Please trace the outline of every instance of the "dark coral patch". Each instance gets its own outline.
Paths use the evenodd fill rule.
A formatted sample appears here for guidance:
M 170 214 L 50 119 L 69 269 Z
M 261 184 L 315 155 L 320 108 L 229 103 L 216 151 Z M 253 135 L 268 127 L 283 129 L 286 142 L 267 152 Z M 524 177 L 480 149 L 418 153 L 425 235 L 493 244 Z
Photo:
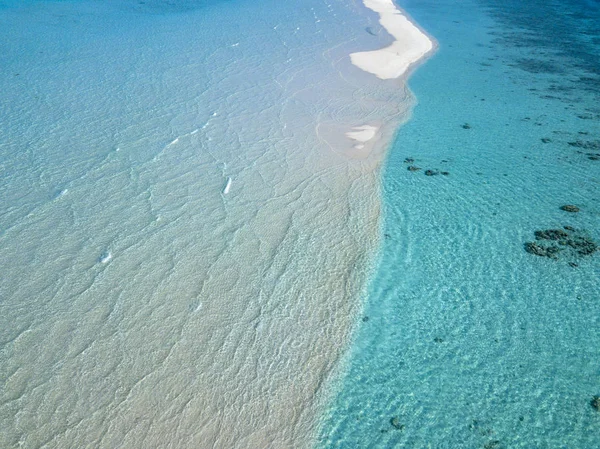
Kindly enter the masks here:
M 564 226 L 563 229 L 556 229 L 538 230 L 534 232 L 536 242 L 525 242 L 524 247 L 525 251 L 531 254 L 542 257 L 547 257 L 553 259 L 566 258 L 571 266 L 578 265 L 573 260 L 585 256 L 589 256 L 598 250 L 598 245 L 585 231 L 576 229 L 570 226 Z

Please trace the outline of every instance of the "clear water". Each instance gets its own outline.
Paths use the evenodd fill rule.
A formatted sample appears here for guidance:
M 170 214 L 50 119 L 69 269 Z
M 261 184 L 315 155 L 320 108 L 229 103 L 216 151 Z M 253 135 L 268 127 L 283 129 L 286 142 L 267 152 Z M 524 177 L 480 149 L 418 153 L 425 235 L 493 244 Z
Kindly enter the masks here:
M 400 2 L 423 28 L 439 40 L 440 51 L 411 78 L 410 84 L 419 102 L 409 123 L 399 130 L 384 171 L 385 239 L 377 271 L 371 281 L 365 315 L 356 334 L 336 396 L 323 420 L 319 448 L 600 448 L 600 414 L 589 405 L 594 395 L 600 395 L 600 253 L 584 257 L 561 256 L 556 260 L 525 253 L 524 242 L 534 241 L 534 231 L 569 226 L 585 230 L 598 242 L 600 238 L 600 160 L 593 160 L 600 144 L 600 5 L 593 1 L 447 1 L 409 0 Z M 568 213 L 558 208 L 566 203 L 580 206 L 580 213 Z M 404 158 L 411 158 L 423 171 L 409 172 Z M 424 176 L 424 169 L 446 170 L 450 175 Z
M 349 53 L 380 47 L 389 41 L 372 14 L 358 2 L 344 0 L 289 2 L 273 1 L 62 1 L 1 1 L 0 6 L 0 354 L 0 448 L 76 448 L 305 447 L 314 435 L 316 414 L 353 325 L 379 238 L 380 195 L 378 178 L 383 146 L 375 147 L 369 156 L 359 157 L 344 134 L 356 125 L 381 124 L 383 143 L 405 118 L 413 99 L 400 82 L 383 83 L 349 64 Z
M 575 226 L 598 240 L 600 167 L 591 148 L 600 140 L 598 2 L 554 2 L 407 0 L 401 3 L 440 43 L 440 52 L 410 79 L 419 103 L 412 120 L 398 132 L 382 178 L 385 223 L 380 230 L 380 167 L 383 145 L 365 159 L 357 158 L 343 135 L 350 127 L 370 123 L 383 126 L 381 143 L 405 120 L 414 100 L 400 82 L 381 82 L 349 65 L 348 53 L 381 47 L 389 41 L 372 14 L 355 1 L 132 1 L 0 1 L 0 431 L 1 448 L 206 447 L 308 447 L 351 331 L 360 322 L 333 400 L 322 419 L 321 447 L 504 448 L 596 448 L 600 417 L 589 404 L 600 391 L 599 255 L 552 260 L 525 253 L 523 245 L 539 229 Z M 381 234 L 381 254 L 362 319 L 356 314 Z M 558 207 L 576 203 L 582 211 L 571 215 Z M 424 176 L 424 169 L 448 171 L 450 175 Z M 407 156 L 423 170 L 408 172 Z

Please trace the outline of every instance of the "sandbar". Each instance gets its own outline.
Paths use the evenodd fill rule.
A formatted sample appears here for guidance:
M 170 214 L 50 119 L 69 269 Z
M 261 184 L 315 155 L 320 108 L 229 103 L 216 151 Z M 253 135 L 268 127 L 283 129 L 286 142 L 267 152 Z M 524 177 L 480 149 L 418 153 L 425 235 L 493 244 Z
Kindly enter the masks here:
M 393 0 L 363 0 L 364 5 L 380 15 L 379 24 L 395 39 L 393 43 L 387 47 L 373 51 L 357 52 L 350 54 L 351 62 L 356 66 L 365 71 L 375 75 L 379 78 L 384 80 L 397 78 L 403 75 L 411 65 L 417 62 L 433 49 L 433 42 L 393 4 Z

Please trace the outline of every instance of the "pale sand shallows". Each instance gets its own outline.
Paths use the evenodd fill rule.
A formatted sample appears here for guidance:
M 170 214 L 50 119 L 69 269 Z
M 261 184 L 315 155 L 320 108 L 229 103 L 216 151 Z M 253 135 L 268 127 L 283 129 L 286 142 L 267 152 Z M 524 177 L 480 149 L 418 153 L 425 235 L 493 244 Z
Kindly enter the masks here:
M 101 449 L 106 448 L 306 448 L 315 443 L 319 417 L 332 393 L 359 309 L 378 244 L 380 212 L 379 168 L 396 128 L 409 116 L 413 98 L 401 83 L 385 83 L 352 67 L 347 56 L 355 49 L 341 44 L 337 34 L 311 47 L 302 39 L 297 48 L 283 44 L 277 30 L 249 33 L 239 47 L 247 53 L 216 52 L 198 45 L 214 22 L 205 11 L 161 17 L 154 32 L 147 36 L 146 21 L 133 30 L 129 41 L 118 36 L 82 44 L 74 39 L 83 34 L 76 27 L 63 41 L 78 43 L 67 53 L 61 40 L 46 39 L 45 56 L 22 54 L 8 45 L 20 65 L 57 78 L 36 80 L 37 89 L 59 106 L 70 105 L 58 120 L 52 108 L 43 108 L 17 77 L 1 95 L 14 94 L 12 102 L 35 114 L 34 127 L 29 113 L 12 116 L 6 132 L 14 169 L 2 192 L 22 202 L 20 209 L 10 208 L 0 240 L 0 264 L 5 268 L 0 281 L 0 447 Z M 21 154 L 28 154 L 26 142 L 37 142 L 35 169 L 21 169 Z M 79 20 L 79 2 L 58 2 L 62 8 L 73 8 Z M 39 198 L 20 200 L 21 193 L 34 188 Z M 64 54 L 70 55 L 56 72 L 55 61 Z M 28 38 L 35 44 L 39 33 L 35 27 Z M 20 20 L 6 20 L 16 28 L 22 28 Z M 97 149 L 91 156 L 79 148 Z M 208 66 L 217 68 L 201 79 Z M 141 52 L 137 32 L 144 36 Z M 332 28 L 340 19 L 331 16 Z M 61 192 L 48 200 L 48 192 Z
M 363 52 L 357 52 L 350 55 L 352 63 L 363 70 L 373 74 L 382 79 L 391 79 L 400 77 L 407 71 L 410 66 L 420 60 L 433 49 L 433 42 L 399 10 L 395 6 L 392 0 L 363 0 L 365 6 L 380 15 L 380 23 L 395 40 L 390 46 L 381 49 Z

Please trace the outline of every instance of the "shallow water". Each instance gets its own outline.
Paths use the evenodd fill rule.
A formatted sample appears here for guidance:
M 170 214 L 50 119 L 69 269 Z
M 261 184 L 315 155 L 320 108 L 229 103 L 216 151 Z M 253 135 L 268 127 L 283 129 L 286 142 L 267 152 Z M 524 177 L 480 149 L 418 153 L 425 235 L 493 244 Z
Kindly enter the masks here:
M 349 53 L 380 47 L 389 41 L 373 14 L 353 1 L 305 1 L 301 6 L 273 1 L 146 2 L 53 1 L 2 2 L 0 14 L 0 113 L 3 138 L 0 144 L 0 384 L 0 446 L 4 448 L 131 447 L 305 447 L 314 435 L 315 414 L 326 396 L 330 378 L 354 324 L 379 236 L 379 169 L 385 141 L 406 117 L 413 99 L 398 80 L 383 83 L 349 64 Z M 370 146 L 372 153 L 357 152 L 344 134 L 354 126 L 380 125 L 380 141 Z
M 385 218 L 383 252 L 369 288 L 369 297 L 336 396 L 323 420 L 319 447 L 494 448 L 598 448 L 600 414 L 589 405 L 593 395 L 600 395 L 600 253 L 576 257 L 566 250 L 555 260 L 526 253 L 523 244 L 535 240 L 533 231 L 568 226 L 586 230 L 597 243 L 600 239 L 600 161 L 595 159 L 600 139 L 600 97 L 597 85 L 600 75 L 600 12 L 597 2 L 481 2 L 405 1 L 401 3 L 423 28 L 439 40 L 440 51 L 411 78 L 410 84 L 419 102 L 410 121 L 398 131 L 384 174 Z M 578 205 L 581 212 L 571 214 L 558 208 L 566 204 Z M 424 176 L 425 169 L 447 171 L 449 175 Z M 415 173 L 406 170 L 410 164 L 423 168 Z

